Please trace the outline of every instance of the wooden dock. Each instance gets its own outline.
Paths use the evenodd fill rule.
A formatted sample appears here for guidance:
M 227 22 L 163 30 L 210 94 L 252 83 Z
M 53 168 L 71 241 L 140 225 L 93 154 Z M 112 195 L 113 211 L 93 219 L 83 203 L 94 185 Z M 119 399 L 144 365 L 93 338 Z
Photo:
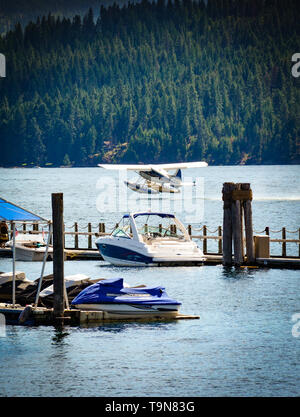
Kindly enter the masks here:
M 286 257 L 272 256 L 269 258 L 258 258 L 250 264 L 253 266 L 268 268 L 300 269 L 300 257 Z M 104 261 L 101 255 L 97 249 L 66 249 L 65 251 L 67 260 L 72 260 L 76 261 L 85 260 L 95 260 Z M 202 264 L 211 266 L 223 264 L 223 256 L 219 254 L 205 254 L 206 260 L 200 263 Z M 158 266 L 160 267 L 185 266 L 198 266 L 193 262 L 177 262 L 176 264 L 172 263 L 160 263 Z M 10 248 L 0 248 L 0 257 L 12 257 L 12 252 Z M 246 263 L 242 263 L 242 267 L 248 266 L 250 265 Z
M 108 228 L 103 222 L 96 225 L 89 224 L 80 226 L 76 221 L 72 226 L 65 225 L 65 230 L 64 234 L 65 240 L 65 249 L 69 254 L 70 259 L 73 253 L 74 259 L 81 257 L 82 250 L 91 256 L 96 250 L 94 241 L 97 237 L 111 235 L 107 230 Z M 188 224 L 187 229 L 189 234 L 192 239 L 197 241 L 205 255 L 223 255 L 223 241 L 224 227 L 218 225 L 213 231 L 204 225 L 198 227 Z M 273 230 L 266 226 L 265 229 L 257 231 L 253 230 L 254 235 L 264 236 L 268 236 L 270 244 L 277 244 L 281 245 L 280 253 L 270 253 L 274 257 L 281 257 L 289 258 L 291 254 L 288 253 L 288 244 L 292 244 L 297 245 L 297 256 L 300 260 L 300 228 L 291 231 L 284 227 L 278 230 Z M 35 223 L 30 224 L 33 230 L 29 229 L 30 225 L 20 222 L 18 226 L 18 234 L 40 234 L 39 226 Z M 10 256 L 10 248 L 0 248 L 0 257 Z M 216 248 L 212 250 L 211 246 L 208 242 L 215 242 Z M 11 238 L 12 229 L 7 230 Z M 47 235 L 47 231 L 43 231 Z M 87 229 L 89 231 L 82 231 Z M 277 237 L 278 234 L 282 236 Z
M 65 309 L 64 312 L 63 317 L 55 317 L 53 309 L 38 307 L 32 307 L 26 318 L 26 320 L 22 323 L 20 319 L 21 315 L 24 311 L 25 307 L 17 305 L 13 308 L 11 304 L 0 303 L 0 314 L 4 314 L 7 324 L 39 325 L 46 325 L 65 324 L 75 326 L 83 324 L 94 324 L 106 322 L 133 321 L 152 321 L 166 321 L 192 319 L 200 319 L 201 316 L 181 314 L 174 315 L 170 314 L 159 314 L 159 312 L 154 316 L 142 316 L 138 317 L 131 315 L 109 313 L 104 311 L 81 310 L 77 309 Z
M 222 264 L 226 266 L 249 266 L 273 268 L 285 268 L 300 269 L 300 227 L 296 230 L 288 230 L 285 226 L 278 230 L 272 230 L 268 227 L 261 231 L 254 231 L 252 223 L 252 191 L 249 183 L 224 183 L 222 192 L 223 196 L 223 226 L 218 226 L 215 230 L 211 230 L 205 225 L 197 227 L 189 224 L 187 230 L 191 239 L 196 240 L 198 246 L 202 248 L 206 260 L 202 262 L 162 262 L 157 266 L 183 266 L 214 265 Z M 109 227 L 104 223 L 80 225 L 76 222 L 68 227 L 63 220 L 63 204 L 58 212 L 60 231 L 55 230 L 53 234 L 54 240 L 55 232 L 63 255 L 63 250 L 67 260 L 96 260 L 103 261 L 102 256 L 95 247 L 95 239 L 101 236 L 107 236 Z M 45 230 L 41 231 L 37 222 L 29 223 L 19 222 L 18 227 L 18 233 L 31 234 L 49 233 Z M 13 252 L 10 248 L 0 247 L 0 257 L 11 257 Z M 274 254 L 272 244 L 281 244 L 281 254 Z M 297 249 L 287 253 L 291 244 L 295 244 Z M 12 237 L 12 221 L 7 235 Z M 214 247 L 208 248 L 210 242 L 215 242 Z M 61 262 L 58 271 L 63 270 L 63 262 Z M 275 237 L 277 233 L 281 233 L 281 238 Z M 171 225 L 174 229 L 176 233 L 176 225 Z M 245 227 L 245 237 L 243 230 L 243 223 Z M 61 194 L 54 198 L 62 198 Z M 52 205 L 53 210 L 58 203 Z M 53 223 L 56 216 L 52 215 Z

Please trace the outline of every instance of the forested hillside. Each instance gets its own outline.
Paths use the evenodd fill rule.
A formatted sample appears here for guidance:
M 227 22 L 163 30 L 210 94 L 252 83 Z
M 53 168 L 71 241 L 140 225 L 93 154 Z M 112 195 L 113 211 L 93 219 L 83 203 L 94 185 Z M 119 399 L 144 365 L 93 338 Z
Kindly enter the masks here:
M 84 15 L 91 6 L 95 11 L 95 16 L 99 15 L 100 6 L 102 5 L 107 6 L 114 3 L 114 2 L 120 5 L 127 3 L 127 0 L 25 0 L 0 0 L 0 35 L 5 33 L 14 27 L 16 23 L 21 23 L 22 27 L 31 21 L 35 21 L 38 16 L 48 15 L 50 13 L 57 16 L 73 17 L 75 14 Z
M 150 2 L 144 0 L 140 3 L 121 7 L 116 5 L 101 9 L 100 17 L 95 20 L 92 9 L 83 17 L 66 18 L 47 16 L 27 25 L 24 32 L 20 25 L 0 39 L 0 52 L 5 54 L 7 63 L 6 78 L 0 78 L 0 130 L 1 140 L 0 165 L 94 165 L 100 161 L 119 162 L 167 162 L 205 160 L 210 164 L 269 163 L 300 163 L 300 79 L 292 76 L 292 55 L 300 50 L 300 2 L 296 0 L 208 0 L 207 6 L 204 1 L 179 0 Z

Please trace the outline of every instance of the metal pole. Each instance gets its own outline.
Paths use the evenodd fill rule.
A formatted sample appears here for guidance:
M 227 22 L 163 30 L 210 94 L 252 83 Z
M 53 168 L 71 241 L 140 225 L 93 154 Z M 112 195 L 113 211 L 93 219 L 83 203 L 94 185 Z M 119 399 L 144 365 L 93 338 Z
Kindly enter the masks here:
M 15 277 L 16 273 L 15 266 L 15 262 L 16 258 L 15 253 L 15 224 L 13 221 L 12 225 L 13 233 L 13 280 L 12 293 L 12 297 L 13 309 L 15 306 L 16 299 L 15 294 L 16 291 L 15 286 Z
M 38 304 L 39 296 L 40 292 L 43 278 L 44 274 L 45 265 L 47 260 L 48 255 L 48 251 L 51 239 L 52 231 L 52 225 L 53 224 L 49 223 L 49 230 L 48 235 L 47 244 L 44 255 L 41 273 L 40 277 L 35 301 L 34 305 L 36 308 Z

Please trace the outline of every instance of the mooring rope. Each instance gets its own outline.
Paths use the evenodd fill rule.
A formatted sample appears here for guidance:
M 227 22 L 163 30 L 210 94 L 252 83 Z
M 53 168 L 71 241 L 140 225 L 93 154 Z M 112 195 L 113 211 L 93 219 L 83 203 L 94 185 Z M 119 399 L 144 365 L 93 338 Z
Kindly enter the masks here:
M 70 228 L 74 228 L 75 224 L 74 222 L 71 226 L 69 226 L 65 224 L 65 228 L 72 229 Z
M 203 229 L 203 227 L 199 228 L 193 228 L 194 231 L 202 231 Z
M 218 227 L 216 230 L 212 231 L 207 228 L 207 230 L 206 228 L 207 232 L 212 233 L 216 233 L 218 231 Z

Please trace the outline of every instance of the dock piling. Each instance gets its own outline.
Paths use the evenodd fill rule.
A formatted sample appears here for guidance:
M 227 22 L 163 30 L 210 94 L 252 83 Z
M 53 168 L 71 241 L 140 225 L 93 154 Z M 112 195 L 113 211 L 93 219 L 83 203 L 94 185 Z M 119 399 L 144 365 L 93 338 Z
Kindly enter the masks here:
M 249 183 L 224 183 L 222 191 L 224 204 L 223 207 L 223 266 L 232 266 L 232 242 L 233 240 L 234 256 L 234 264 L 239 267 L 244 261 L 243 219 L 244 219 L 246 239 L 246 247 L 247 263 L 249 264 L 255 260 L 254 253 L 252 214 L 252 209 L 251 205 L 252 197 L 252 191 Z
M 53 231 L 53 282 L 54 292 L 53 311 L 54 317 L 63 317 L 64 313 L 64 233 L 63 210 L 63 193 L 52 193 L 52 209 Z
M 234 188 L 234 183 L 224 183 L 222 192 L 223 196 L 223 242 L 222 241 L 223 249 L 223 266 L 232 266 L 232 213 L 231 209 L 232 201 L 232 192 Z
M 246 190 L 249 191 L 249 198 L 242 203 L 244 212 L 245 230 L 246 243 L 246 247 L 247 263 L 252 263 L 255 261 L 254 250 L 253 230 L 252 213 L 252 194 L 249 183 L 243 183 L 245 184 L 241 184 L 241 186 L 242 190 Z

